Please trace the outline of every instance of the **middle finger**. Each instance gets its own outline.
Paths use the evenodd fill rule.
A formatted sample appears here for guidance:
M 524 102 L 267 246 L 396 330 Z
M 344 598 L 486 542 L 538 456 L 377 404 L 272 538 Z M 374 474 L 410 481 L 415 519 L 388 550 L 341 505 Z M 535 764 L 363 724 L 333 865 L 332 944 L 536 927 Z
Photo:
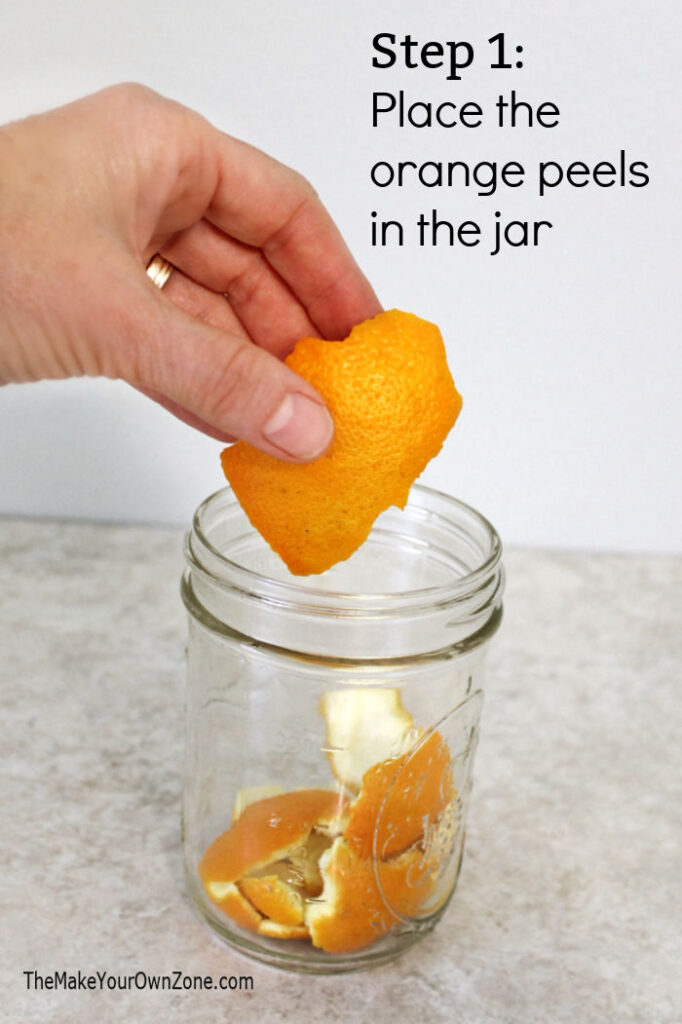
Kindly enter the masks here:
M 203 219 L 178 235 L 163 248 L 163 255 L 195 282 L 223 295 L 247 334 L 255 344 L 282 358 L 290 352 L 301 337 L 319 334 L 318 330 L 288 286 L 273 269 L 260 251 L 231 238 Z

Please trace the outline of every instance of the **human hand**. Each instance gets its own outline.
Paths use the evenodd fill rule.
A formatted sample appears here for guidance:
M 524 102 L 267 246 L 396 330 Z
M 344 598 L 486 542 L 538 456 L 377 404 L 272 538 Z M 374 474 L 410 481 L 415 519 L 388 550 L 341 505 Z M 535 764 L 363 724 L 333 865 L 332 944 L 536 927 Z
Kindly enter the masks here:
M 139 85 L 115 86 L 64 107 L 0 128 L 0 383 L 85 375 L 122 378 L 192 425 L 221 441 L 242 438 L 277 457 L 303 461 L 320 455 L 332 438 L 332 421 L 318 393 L 281 361 L 300 337 L 310 334 L 343 339 L 354 324 L 381 311 L 378 300 L 311 186 L 294 171 L 247 144 L 223 134 L 197 114 Z M 144 271 L 151 257 L 158 251 L 176 267 L 161 293 Z

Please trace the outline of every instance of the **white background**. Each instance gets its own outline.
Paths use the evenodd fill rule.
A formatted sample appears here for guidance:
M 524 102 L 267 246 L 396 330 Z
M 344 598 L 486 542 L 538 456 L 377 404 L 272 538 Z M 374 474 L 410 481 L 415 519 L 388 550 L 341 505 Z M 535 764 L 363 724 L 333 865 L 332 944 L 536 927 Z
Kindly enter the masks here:
M 309 176 L 334 215 L 385 305 L 408 309 L 441 325 L 452 369 L 465 409 L 444 450 L 422 477 L 425 482 L 470 501 L 494 521 L 506 542 L 606 549 L 676 550 L 682 547 L 680 472 L 681 409 L 680 281 L 679 0 L 555 0 L 549 3 L 361 1 L 234 2 L 129 0 L 88 6 L 77 0 L 1 2 L 0 120 L 16 119 L 120 80 L 139 80 L 201 111 L 223 129 L 260 146 Z M 222 485 L 218 444 L 193 431 L 119 382 L 87 380 L 0 388 L 0 513 L 185 523 L 201 499 Z M 617 161 L 620 148 L 650 166 L 651 184 L 646 189 L 560 189 L 542 201 L 528 188 L 482 199 L 460 190 L 376 190 L 368 171 L 376 159 L 516 159 L 532 168 L 539 159 Z M 498 93 L 515 88 L 521 98 L 555 101 L 562 110 L 561 126 L 552 130 L 371 128 L 370 93 L 404 87 L 413 99 L 491 102 Z M 416 212 L 434 207 L 453 220 L 489 221 L 495 208 L 510 218 L 547 219 L 556 225 L 540 247 L 489 257 L 487 249 L 371 248 L 370 210 L 411 222 Z M 477 61 L 460 82 L 447 82 L 443 70 L 373 71 L 371 39 L 378 32 L 410 33 L 421 41 L 466 39 L 476 44 Z M 487 38 L 501 30 L 525 48 L 521 72 L 491 71 Z

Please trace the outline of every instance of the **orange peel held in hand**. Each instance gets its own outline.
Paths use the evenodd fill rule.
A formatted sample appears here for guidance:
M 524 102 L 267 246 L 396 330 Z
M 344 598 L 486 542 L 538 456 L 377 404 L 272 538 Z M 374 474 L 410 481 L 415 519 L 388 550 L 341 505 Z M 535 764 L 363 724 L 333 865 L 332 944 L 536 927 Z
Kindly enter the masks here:
M 444 344 L 437 326 L 408 313 L 392 309 L 356 326 L 344 341 L 327 341 L 312 337 L 301 339 L 286 360 L 287 365 L 313 385 L 325 401 L 334 419 L 335 435 L 326 454 L 306 465 L 284 462 L 240 441 L 222 453 L 223 470 L 248 518 L 295 575 L 319 573 L 350 556 L 365 541 L 377 516 L 392 504 L 404 508 L 411 485 L 440 449 L 461 408 L 461 401 L 448 368 Z

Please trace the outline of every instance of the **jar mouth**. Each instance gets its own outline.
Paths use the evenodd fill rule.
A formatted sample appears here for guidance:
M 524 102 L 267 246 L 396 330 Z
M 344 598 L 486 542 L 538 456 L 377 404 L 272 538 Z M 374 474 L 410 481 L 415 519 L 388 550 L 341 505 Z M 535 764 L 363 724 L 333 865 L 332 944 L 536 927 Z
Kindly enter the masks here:
M 386 589 L 370 589 L 345 586 L 343 581 L 357 578 L 343 568 L 362 558 L 362 548 L 346 561 L 319 575 L 299 577 L 292 575 L 250 525 L 231 488 L 223 488 L 205 499 L 197 509 L 185 541 L 185 554 L 191 573 L 198 573 L 214 585 L 277 604 L 337 615 L 391 614 L 409 607 L 449 605 L 469 599 L 481 590 L 488 590 L 493 579 L 498 581 L 500 594 L 503 584 L 501 563 L 502 545 L 498 532 L 485 517 L 466 503 L 431 488 L 417 484 L 412 487 L 406 509 L 390 508 L 377 519 L 365 544 L 381 545 L 382 539 L 399 537 L 410 549 L 410 559 L 414 564 L 431 559 L 440 563 L 435 579 L 423 578 L 415 587 L 408 578 Z M 244 542 L 248 534 L 260 547 L 260 562 L 249 557 Z M 232 519 L 232 529 L 216 530 L 216 521 Z M 466 542 L 467 557 L 462 557 L 461 550 Z

